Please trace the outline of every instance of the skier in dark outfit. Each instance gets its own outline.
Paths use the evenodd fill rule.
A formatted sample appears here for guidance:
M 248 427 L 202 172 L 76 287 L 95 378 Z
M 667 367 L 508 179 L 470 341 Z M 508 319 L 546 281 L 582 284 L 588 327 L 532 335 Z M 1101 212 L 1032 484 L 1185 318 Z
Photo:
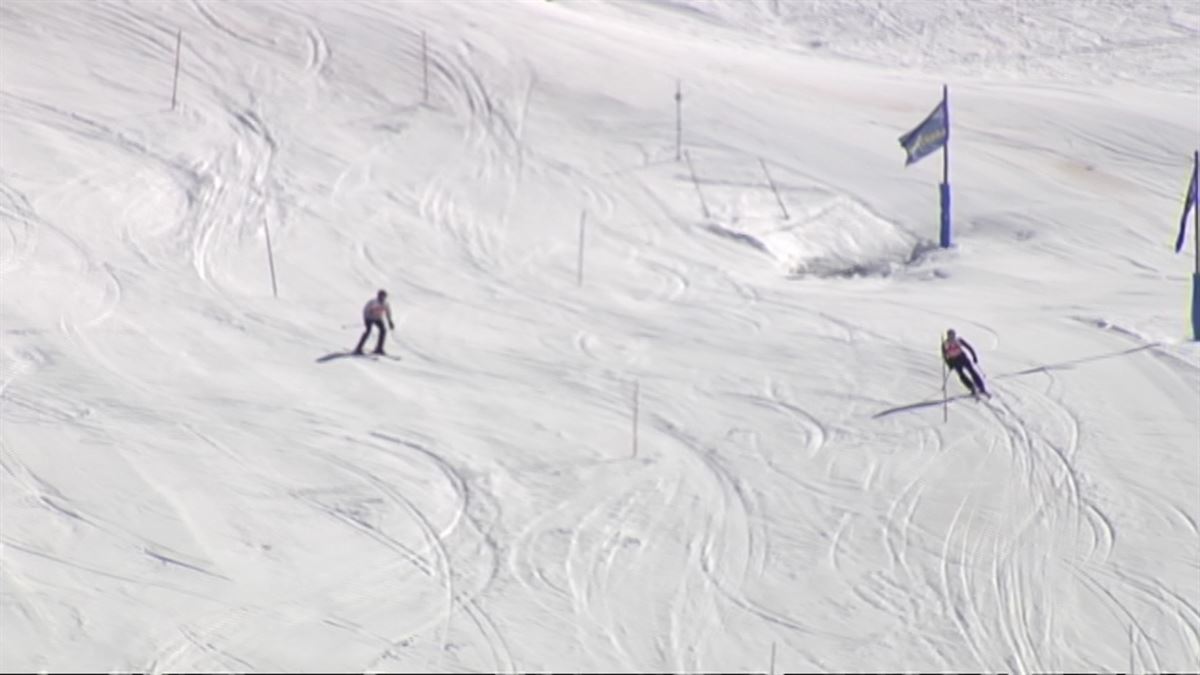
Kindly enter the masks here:
M 363 317 L 365 329 L 354 351 L 355 355 L 362 355 L 364 346 L 370 334 L 373 327 L 378 328 L 378 338 L 374 354 L 385 355 L 383 346 L 387 331 L 384 326 L 384 319 L 386 319 L 389 328 L 394 329 L 390 305 L 387 301 L 387 291 L 379 290 L 376 297 L 370 300 L 363 309 Z
M 964 340 L 956 335 L 955 330 L 950 329 L 942 346 L 943 357 L 946 365 L 957 373 L 961 381 L 973 395 L 982 394 L 989 396 L 981 376 L 973 365 L 978 362 L 975 350 Z

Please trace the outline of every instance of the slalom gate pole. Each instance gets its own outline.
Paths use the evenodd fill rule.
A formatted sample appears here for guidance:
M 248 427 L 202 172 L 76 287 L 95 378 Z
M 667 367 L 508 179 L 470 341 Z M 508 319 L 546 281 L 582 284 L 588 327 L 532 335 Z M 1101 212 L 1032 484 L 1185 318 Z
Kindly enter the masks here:
M 175 57 L 175 62 L 171 103 L 171 110 L 174 111 L 176 107 L 177 99 L 178 80 L 180 65 L 182 37 L 182 29 L 180 28 L 177 33 L 177 43 Z
M 269 224 L 265 217 L 263 222 L 265 233 L 269 267 L 272 289 L 273 293 L 273 297 L 278 298 L 278 293 L 272 247 L 271 242 Z

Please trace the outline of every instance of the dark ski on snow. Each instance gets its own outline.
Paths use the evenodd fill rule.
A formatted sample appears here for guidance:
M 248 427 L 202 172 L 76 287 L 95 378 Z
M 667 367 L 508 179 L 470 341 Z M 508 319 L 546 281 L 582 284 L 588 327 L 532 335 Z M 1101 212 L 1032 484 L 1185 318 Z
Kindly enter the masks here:
M 375 360 L 385 359 L 397 361 L 402 360 L 399 356 L 384 354 L 383 355 L 371 353 L 356 354 L 351 351 L 346 352 L 336 352 L 317 358 L 315 362 L 322 363 L 343 358 L 349 358 Z

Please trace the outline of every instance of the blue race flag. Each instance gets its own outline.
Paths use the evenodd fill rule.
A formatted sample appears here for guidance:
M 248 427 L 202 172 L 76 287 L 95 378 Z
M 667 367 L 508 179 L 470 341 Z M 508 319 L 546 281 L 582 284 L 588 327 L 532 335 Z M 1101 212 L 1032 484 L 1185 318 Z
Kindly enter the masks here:
M 1187 222 L 1189 214 L 1192 208 L 1196 207 L 1198 186 L 1197 165 L 1194 163 L 1193 169 L 1185 201 L 1183 213 L 1181 219 L 1179 232 L 1175 246 L 1175 252 L 1179 253 L 1184 244 L 1187 227 Z M 1200 236 L 1199 232 L 1196 236 Z
M 930 115 L 915 128 L 901 137 L 899 142 L 905 150 L 907 155 L 905 166 L 912 164 L 941 148 L 946 144 L 948 137 L 948 130 L 946 109 L 944 100 L 932 111 Z

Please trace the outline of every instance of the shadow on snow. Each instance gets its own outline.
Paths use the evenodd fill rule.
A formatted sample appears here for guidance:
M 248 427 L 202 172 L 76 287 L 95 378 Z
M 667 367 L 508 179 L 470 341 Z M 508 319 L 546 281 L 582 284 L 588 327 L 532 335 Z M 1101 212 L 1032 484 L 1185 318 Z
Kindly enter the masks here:
M 1005 379 L 1057 370 L 1068 370 L 1077 365 L 1115 357 L 1127 355 L 1154 348 L 1157 344 L 1147 344 L 1115 352 L 1091 356 L 1052 364 L 1045 364 L 1019 371 L 997 375 L 986 379 L 992 380 Z M 906 404 L 886 409 L 874 414 L 873 419 L 897 413 L 931 407 L 947 402 L 970 397 L 970 393 L 941 399 L 929 400 Z

